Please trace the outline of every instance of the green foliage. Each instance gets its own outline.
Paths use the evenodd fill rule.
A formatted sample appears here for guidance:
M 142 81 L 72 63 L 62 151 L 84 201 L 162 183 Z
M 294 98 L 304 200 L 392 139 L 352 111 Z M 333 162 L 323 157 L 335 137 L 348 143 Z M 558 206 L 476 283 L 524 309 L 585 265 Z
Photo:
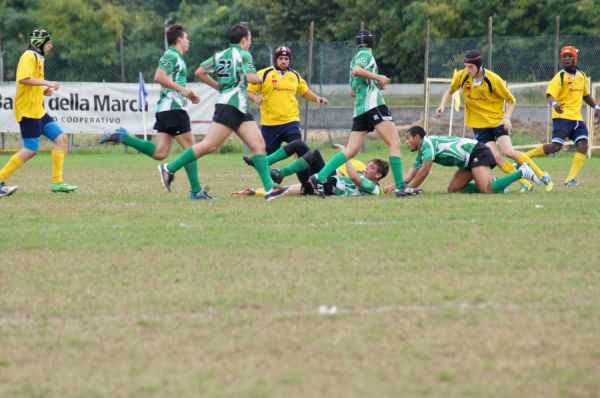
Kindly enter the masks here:
M 164 22 L 166 17 L 172 17 L 187 28 L 191 42 L 191 50 L 188 57 L 191 75 L 195 66 L 217 49 L 226 45 L 225 34 L 228 27 L 241 21 L 247 21 L 252 31 L 256 50 L 261 45 L 307 41 L 310 22 L 315 21 L 315 42 L 351 42 L 362 24 L 375 34 L 377 43 L 376 54 L 382 72 L 392 77 L 395 82 L 417 82 L 423 79 L 424 25 L 431 20 L 431 39 L 454 38 L 486 38 L 488 29 L 488 17 L 493 16 L 494 34 L 498 36 L 536 36 L 553 34 L 557 15 L 561 15 L 561 34 L 586 35 L 600 35 L 600 10 L 594 0 L 584 0 L 576 2 L 558 2 L 551 0 L 491 0 L 484 2 L 469 0 L 436 1 L 432 0 L 405 0 L 392 2 L 381 0 L 357 2 L 353 0 L 287 0 L 276 2 L 269 0 L 223 0 L 167 2 L 156 0 L 110 1 L 102 0 L 1 0 L 0 8 L 0 51 L 5 51 L 5 75 L 8 80 L 14 78 L 14 67 L 22 49 L 27 46 L 29 32 L 36 27 L 46 28 L 53 33 L 56 45 L 54 54 L 48 58 L 47 71 L 55 80 L 121 81 L 120 64 L 124 61 L 126 81 L 136 81 L 138 70 L 152 76 L 157 59 L 164 49 Z M 122 32 L 125 58 L 121 61 L 119 38 Z M 258 58 L 264 63 L 269 60 L 267 51 Z M 524 42 L 524 49 L 535 53 L 536 49 Z M 450 58 L 445 61 L 450 68 L 456 62 Z M 527 70 L 525 76 L 535 78 L 535 73 Z M 330 61 L 342 61 L 333 56 Z

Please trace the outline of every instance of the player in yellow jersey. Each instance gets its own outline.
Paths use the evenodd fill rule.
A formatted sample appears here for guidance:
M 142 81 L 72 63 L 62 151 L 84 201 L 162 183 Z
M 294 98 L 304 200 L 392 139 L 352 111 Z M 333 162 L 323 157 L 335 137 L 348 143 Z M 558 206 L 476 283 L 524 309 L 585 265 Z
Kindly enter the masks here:
M 477 51 L 472 50 L 467 52 L 464 58 L 465 68 L 454 75 L 451 85 L 445 93 L 436 112 L 438 117 L 442 116 L 446 105 L 455 91 L 462 89 L 465 102 L 465 124 L 472 128 L 477 141 L 484 143 L 492 150 L 497 163 L 505 174 L 515 173 L 516 169 L 512 163 L 504 160 L 499 152 L 519 163 L 527 163 L 533 170 L 540 181 L 546 185 L 546 190 L 551 190 L 553 186 L 549 175 L 539 168 L 526 154 L 513 148 L 509 133 L 512 129 L 511 117 L 516 105 L 516 100 L 501 77 L 497 74 L 482 66 L 481 54 Z M 525 179 L 520 179 L 521 191 L 529 191 L 533 185 Z M 505 112 L 504 108 L 504 102 L 508 103 Z M 501 148 L 498 152 L 497 144 Z
M 297 140 L 301 140 L 300 113 L 298 102 L 296 96 L 300 96 L 306 100 L 326 105 L 330 102 L 326 98 L 319 96 L 311 91 L 307 83 L 296 71 L 291 68 L 292 56 L 291 48 L 280 46 L 275 49 L 273 56 L 273 66 L 259 70 L 257 74 L 262 78 L 262 82 L 248 85 L 247 90 L 249 99 L 260 105 L 261 123 L 261 132 L 266 144 L 267 158 L 269 165 L 279 162 L 288 156 L 281 146 L 284 143 L 291 143 Z M 297 174 L 299 181 L 304 184 L 308 181 L 309 175 L 306 169 Z M 245 156 L 244 160 L 247 164 L 252 165 L 251 159 Z M 302 156 L 310 149 L 307 147 L 306 151 L 297 153 L 298 157 Z
M 30 35 L 30 44 L 27 50 L 21 56 L 17 67 L 15 107 L 15 115 L 20 127 L 23 144 L 23 148 L 10 158 L 6 165 L 0 171 L 0 197 L 9 195 L 17 191 L 17 186 L 5 186 L 6 179 L 22 166 L 40 150 L 40 138 L 42 134 L 54 142 L 51 153 L 52 163 L 52 192 L 71 192 L 78 188 L 65 183 L 63 179 L 63 167 L 67 142 L 66 137 L 61 128 L 45 110 L 43 97 L 52 95 L 54 91 L 60 89 L 60 83 L 46 80 L 44 74 L 44 57 L 52 50 L 53 46 L 50 34 L 44 30 L 34 30 Z
M 585 73 L 576 67 L 578 58 L 578 50 L 572 46 L 566 46 L 561 49 L 561 61 L 564 68 L 552 78 L 546 92 L 547 101 L 552 106 L 553 134 L 551 143 L 541 145 L 526 153 L 531 157 L 542 156 L 560 151 L 566 139 L 571 139 L 575 144 L 576 150 L 569 173 L 564 182 L 564 187 L 572 187 L 578 184 L 576 178 L 584 164 L 588 148 L 588 131 L 581 113 L 582 102 L 584 101 L 591 107 L 595 109 L 595 115 L 600 121 L 600 107 L 591 96 Z

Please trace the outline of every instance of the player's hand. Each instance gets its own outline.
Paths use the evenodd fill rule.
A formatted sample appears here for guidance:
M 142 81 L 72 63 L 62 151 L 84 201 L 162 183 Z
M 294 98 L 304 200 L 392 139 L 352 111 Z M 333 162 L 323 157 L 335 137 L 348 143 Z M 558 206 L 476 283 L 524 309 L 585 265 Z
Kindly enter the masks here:
M 49 87 L 45 89 L 43 93 L 45 96 L 49 97 L 53 95 L 54 91 L 52 88 Z
M 509 132 L 511 131 L 513 126 L 511 121 L 508 117 L 504 117 L 503 119 L 504 125 L 505 130 Z
M 340 144 L 335 144 L 333 145 L 336 150 L 341 151 L 345 149 L 345 146 Z
M 259 105 L 261 105 L 264 101 L 264 97 L 261 95 L 255 95 L 254 102 Z
M 436 115 L 437 117 L 441 117 L 445 110 L 445 106 L 444 105 L 440 105 L 436 110 Z
M 355 93 L 354 90 L 350 89 L 350 90 L 349 94 L 351 98 L 354 98 L 355 97 Z
M 317 97 L 317 101 L 316 102 L 323 105 L 328 105 L 329 103 L 329 101 L 324 97 Z
M 47 87 L 53 89 L 55 91 L 59 89 L 60 87 L 60 83 L 55 81 L 49 81 L 47 85 Z
M 387 85 L 391 83 L 391 79 L 384 75 L 379 75 L 378 82 L 379 80 L 379 88 L 380 90 L 384 90 Z
M 564 110 L 562 104 L 555 102 L 553 106 L 554 109 L 557 113 L 562 114 Z

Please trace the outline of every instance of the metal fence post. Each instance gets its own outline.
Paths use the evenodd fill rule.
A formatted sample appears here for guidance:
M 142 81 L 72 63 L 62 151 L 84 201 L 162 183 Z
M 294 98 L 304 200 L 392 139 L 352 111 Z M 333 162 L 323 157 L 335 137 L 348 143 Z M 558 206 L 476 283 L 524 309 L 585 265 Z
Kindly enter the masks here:
M 492 59 L 493 45 L 492 41 L 493 29 L 493 18 L 491 15 L 488 20 L 488 69 L 492 70 Z
M 312 76 L 313 51 L 314 33 L 314 21 L 311 21 L 310 25 L 309 34 L 309 42 L 308 65 L 308 76 L 307 82 L 310 87 Z M 303 140 L 306 141 L 307 139 L 308 124 L 309 116 L 308 111 L 309 105 L 309 101 L 305 99 L 305 114 L 304 125 Z
M 423 77 L 424 91 L 423 93 L 424 97 L 424 103 L 426 102 L 428 97 L 427 87 L 428 71 L 429 61 L 430 27 L 430 19 L 427 19 L 425 27 L 425 35 L 424 39 L 425 43 L 424 58 L 424 79 Z M 426 112 L 425 107 L 423 116 L 424 124 L 425 131 L 427 131 L 428 119 L 428 115 Z
M 556 16 L 555 21 L 554 54 L 554 74 L 558 74 L 559 56 L 559 48 L 560 26 L 560 16 Z

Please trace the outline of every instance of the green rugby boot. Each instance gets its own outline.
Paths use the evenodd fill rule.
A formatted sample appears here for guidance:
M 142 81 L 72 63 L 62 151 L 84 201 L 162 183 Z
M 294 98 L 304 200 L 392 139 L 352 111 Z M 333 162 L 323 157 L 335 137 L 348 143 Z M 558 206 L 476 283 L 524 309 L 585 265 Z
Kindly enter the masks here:
M 57 193 L 55 192 L 69 193 L 74 191 L 79 188 L 78 187 L 62 182 L 64 183 L 52 184 L 51 191 Z

